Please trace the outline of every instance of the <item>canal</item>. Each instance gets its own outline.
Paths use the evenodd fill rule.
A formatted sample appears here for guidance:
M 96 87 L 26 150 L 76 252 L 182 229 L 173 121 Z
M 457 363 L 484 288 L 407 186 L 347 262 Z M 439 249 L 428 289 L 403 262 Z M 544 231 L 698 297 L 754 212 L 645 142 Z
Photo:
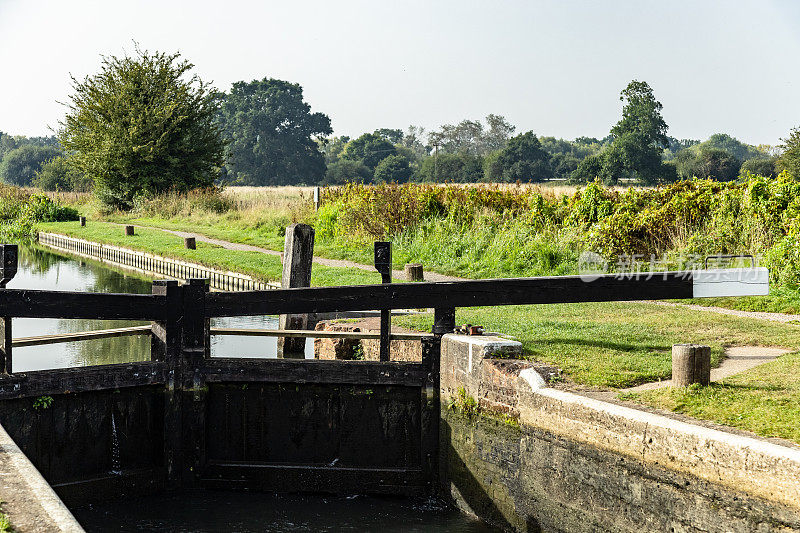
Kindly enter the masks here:
M 356 531 L 361 532 L 439 532 L 472 533 L 495 531 L 435 500 L 374 497 L 355 494 L 347 496 L 300 495 L 226 491 L 182 490 L 178 492 L 164 493 L 72 509 L 79 522 L 89 531 L 238 532 Z M 100 292 L 151 293 L 151 280 L 107 268 L 91 261 L 77 260 L 32 247 L 20 249 L 19 271 L 8 288 Z M 103 339 L 50 345 L 16 348 L 14 354 L 14 371 L 36 370 L 148 360 L 150 356 L 150 341 L 148 336 Z M 14 338 L 113 328 L 146 324 L 141 322 L 94 320 L 18 319 L 13 320 Z M 212 338 L 211 355 L 230 357 L 276 357 L 276 339 L 265 337 L 226 337 Z M 218 327 L 277 328 L 277 316 L 263 316 L 221 319 L 215 319 L 212 325 Z M 306 358 L 313 358 L 313 341 L 306 345 Z

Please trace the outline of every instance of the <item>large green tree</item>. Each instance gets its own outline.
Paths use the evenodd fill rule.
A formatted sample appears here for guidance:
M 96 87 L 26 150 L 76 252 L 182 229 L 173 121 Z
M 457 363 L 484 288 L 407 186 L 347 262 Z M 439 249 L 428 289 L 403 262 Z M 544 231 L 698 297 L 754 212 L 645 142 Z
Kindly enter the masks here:
M 374 133 L 365 133 L 359 137 L 348 142 L 341 154 L 341 158 L 356 161 L 362 162 L 365 166 L 374 171 L 380 162 L 387 157 L 397 154 L 397 149 L 394 144 L 380 134 Z
M 52 159 L 61 155 L 61 151 L 57 148 L 52 146 L 39 146 L 31 144 L 26 144 L 7 152 L 0 163 L 0 180 L 5 183 L 21 186 L 30 186 L 36 174 L 48 160 Z
M 782 139 L 783 143 L 781 147 L 783 151 L 779 157 L 776 165 L 779 170 L 788 172 L 795 180 L 800 180 L 800 127 L 791 130 L 789 137 L 786 139 Z
M 542 148 L 540 142 L 534 132 L 530 131 L 511 138 L 500 154 L 498 161 L 502 168 L 504 181 L 510 182 L 517 181 L 540 181 L 552 177 L 552 172 L 549 165 L 549 155 Z
M 303 88 L 298 84 L 271 78 L 248 82 L 241 81 L 234 83 L 230 92 L 224 96 L 219 117 L 229 143 L 229 156 L 226 165 L 226 179 L 231 182 L 253 185 L 288 185 L 304 183 L 318 183 L 324 178 L 326 169 L 325 159 L 319 148 L 318 139 L 332 133 L 330 119 L 326 114 L 311 111 L 310 105 L 303 100 Z
M 575 181 L 587 182 L 599 177 L 607 184 L 614 184 L 623 179 L 633 179 L 646 184 L 654 184 L 674 180 L 676 176 L 674 166 L 664 164 L 661 156 L 664 149 L 669 146 L 669 139 L 666 134 L 668 127 L 661 114 L 662 104 L 655 99 L 652 88 L 645 82 L 633 80 L 620 92 L 620 100 L 624 102 L 621 120 L 610 130 L 614 141 L 597 156 L 590 156 L 592 160 L 578 166 L 571 178 Z
M 74 92 L 68 105 L 69 111 L 61 126 L 59 138 L 64 148 L 74 152 L 73 160 L 77 168 L 94 181 L 96 194 L 105 204 L 124 209 L 131 208 L 136 195 L 149 195 L 170 189 L 183 190 L 212 185 L 224 160 L 224 142 L 215 120 L 218 109 L 217 94 L 195 75 L 190 75 L 193 64 L 179 58 L 180 54 L 141 51 L 137 48 L 134 57 L 104 57 L 99 73 L 80 81 L 73 79 Z

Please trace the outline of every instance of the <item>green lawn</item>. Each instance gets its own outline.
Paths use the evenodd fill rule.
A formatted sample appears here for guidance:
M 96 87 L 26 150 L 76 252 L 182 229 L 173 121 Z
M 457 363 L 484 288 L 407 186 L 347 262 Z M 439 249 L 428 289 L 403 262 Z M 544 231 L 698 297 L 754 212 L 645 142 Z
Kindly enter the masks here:
M 622 398 L 685 414 L 692 417 L 709 420 L 750 431 L 766 437 L 780 437 L 800 443 L 800 352 L 782 356 L 778 359 L 706 387 L 693 386 L 685 388 L 667 388 L 645 392 L 623 394 Z
M 671 344 L 691 342 L 712 346 L 712 364 L 718 365 L 725 345 L 781 346 L 800 351 L 800 326 L 661 306 L 647 303 L 621 302 L 460 309 L 457 314 L 457 323 L 481 324 L 489 330 L 512 335 L 523 343 L 524 357 L 555 365 L 563 370 L 565 382 L 608 389 L 615 389 L 671 377 Z M 787 438 L 800 443 L 800 353 L 795 352 L 709 387 L 669 388 L 646 392 L 620 394 L 622 398 L 751 431 L 763 436 Z M 432 320 L 430 315 L 395 318 L 398 324 L 421 330 L 429 330 Z
M 209 267 L 241 272 L 265 281 L 279 281 L 281 276 L 281 263 L 279 257 L 259 252 L 230 250 L 214 245 L 197 241 L 197 250 L 185 250 L 182 238 L 156 229 L 136 228 L 136 235 L 129 237 L 123 235 L 122 228 L 118 225 L 103 222 L 89 221 L 86 227 L 81 227 L 78 222 L 66 222 L 42 223 L 38 226 L 40 230 L 60 233 L 102 243 L 122 246 L 163 256 L 195 262 Z M 380 283 L 380 274 L 354 268 L 331 267 L 315 264 L 312 269 L 312 286 L 357 285 Z

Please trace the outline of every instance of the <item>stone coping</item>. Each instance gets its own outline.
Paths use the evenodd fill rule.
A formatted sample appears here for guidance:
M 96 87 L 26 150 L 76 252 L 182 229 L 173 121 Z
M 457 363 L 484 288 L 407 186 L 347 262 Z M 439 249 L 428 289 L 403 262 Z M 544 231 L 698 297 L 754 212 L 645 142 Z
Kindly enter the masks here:
M 84 531 L 70 512 L 53 490 L 4 429 L 0 425 L 0 497 L 3 502 L 3 510 L 8 516 L 15 531 L 76 533 Z

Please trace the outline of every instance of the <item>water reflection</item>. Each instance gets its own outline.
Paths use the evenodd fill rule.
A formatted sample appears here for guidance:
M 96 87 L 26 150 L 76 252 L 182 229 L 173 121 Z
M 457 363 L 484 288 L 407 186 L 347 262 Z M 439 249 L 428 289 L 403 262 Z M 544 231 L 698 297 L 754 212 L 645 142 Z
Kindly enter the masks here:
M 33 247 L 20 247 L 18 273 L 7 287 L 46 290 L 150 294 L 151 282 L 143 277 L 113 270 L 92 261 L 76 260 Z M 40 346 L 14 348 L 14 372 L 150 360 L 150 336 L 136 336 L 82 341 Z M 116 328 L 149 324 L 141 321 L 40 319 L 16 318 L 12 322 L 14 338 Z M 276 357 L 277 338 L 224 336 L 212 338 L 212 356 L 239 357 Z M 277 329 L 277 317 L 262 316 L 212 319 L 212 327 Z M 306 357 L 313 357 L 313 341 L 306 342 Z

